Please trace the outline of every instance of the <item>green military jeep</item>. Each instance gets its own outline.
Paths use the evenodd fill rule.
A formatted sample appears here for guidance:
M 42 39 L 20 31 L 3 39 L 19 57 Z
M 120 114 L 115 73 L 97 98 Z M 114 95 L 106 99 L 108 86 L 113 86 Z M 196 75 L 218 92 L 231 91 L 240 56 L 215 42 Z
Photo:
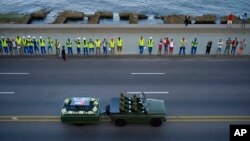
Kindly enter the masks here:
M 152 99 L 147 99 L 145 95 L 142 93 L 139 98 L 135 95 L 131 98 L 128 97 L 123 95 L 122 93 L 120 97 L 115 97 L 111 98 L 110 103 L 106 108 L 106 112 L 110 117 L 111 121 L 116 125 L 120 127 L 124 126 L 127 123 L 149 123 L 154 127 L 158 127 L 162 125 L 163 121 L 167 120 L 165 119 L 166 113 L 164 100 Z

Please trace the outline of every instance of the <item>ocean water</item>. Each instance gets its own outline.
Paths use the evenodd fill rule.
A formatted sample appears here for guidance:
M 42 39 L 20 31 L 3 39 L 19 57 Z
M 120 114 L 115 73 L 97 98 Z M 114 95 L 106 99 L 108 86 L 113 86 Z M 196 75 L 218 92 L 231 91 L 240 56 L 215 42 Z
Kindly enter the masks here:
M 91 14 L 98 10 L 105 11 L 112 11 L 116 13 L 123 11 L 129 11 L 136 12 L 148 15 L 152 17 L 155 15 L 183 14 L 198 15 L 206 14 L 208 13 L 215 14 L 218 16 L 226 15 L 231 12 L 237 15 L 247 12 L 250 16 L 250 0 L 0 0 L 0 13 L 6 13 L 10 12 L 21 13 L 30 13 L 42 9 L 48 9 L 52 11 L 50 13 L 47 17 L 44 22 L 49 23 L 53 21 L 59 12 L 66 10 L 70 10 L 81 11 L 87 14 Z M 145 21 L 140 21 L 143 23 L 160 23 L 162 22 L 153 18 L 149 18 L 149 19 Z M 111 21 L 114 23 L 120 23 L 119 19 L 117 19 L 118 14 L 116 14 L 114 20 Z M 109 23 L 111 20 L 103 20 L 102 23 Z

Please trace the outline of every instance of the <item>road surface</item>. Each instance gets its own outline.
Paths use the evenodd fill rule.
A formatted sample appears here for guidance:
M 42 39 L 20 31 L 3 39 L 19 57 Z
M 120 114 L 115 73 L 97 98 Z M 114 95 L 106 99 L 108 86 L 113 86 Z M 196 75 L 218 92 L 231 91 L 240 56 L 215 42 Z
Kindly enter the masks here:
M 39 141 L 50 140 L 89 140 L 96 141 L 103 140 L 116 141 L 139 140 L 148 141 L 152 140 L 173 141 L 194 141 L 199 140 L 208 141 L 212 140 L 229 141 L 229 124 L 250 124 L 250 95 L 249 91 L 250 79 L 250 62 L 248 57 L 179 57 L 166 58 L 156 57 L 130 57 L 126 58 L 112 57 L 93 57 L 88 58 L 74 57 L 70 58 L 65 62 L 55 57 L 0 57 L 0 105 L 1 109 L 0 116 L 0 141 L 24 140 L 28 141 L 35 140 Z M 62 124 L 58 118 L 64 98 L 75 96 L 86 96 L 97 97 L 102 100 L 102 106 L 108 104 L 110 97 L 119 95 L 122 92 L 131 92 L 135 91 L 152 91 L 169 92 L 169 94 L 150 94 L 148 97 L 164 99 L 166 103 L 167 115 L 167 121 L 160 128 L 155 128 L 148 125 L 129 124 L 122 128 L 117 127 L 108 121 L 103 121 L 99 124 L 78 126 L 74 125 Z

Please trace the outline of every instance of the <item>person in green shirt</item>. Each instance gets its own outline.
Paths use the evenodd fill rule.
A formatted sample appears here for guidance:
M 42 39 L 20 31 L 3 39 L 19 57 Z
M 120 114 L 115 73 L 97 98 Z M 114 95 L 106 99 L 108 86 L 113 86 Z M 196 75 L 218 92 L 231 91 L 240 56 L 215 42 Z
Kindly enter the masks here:
M 152 51 L 154 44 L 154 42 L 151 36 L 148 41 L 148 50 L 150 55 L 152 55 Z
M 196 52 L 198 44 L 197 38 L 195 38 L 192 42 L 191 54 L 194 55 L 196 54 Z
M 122 55 L 123 41 L 120 37 L 118 37 L 117 42 L 117 54 Z
M 72 45 L 72 41 L 68 38 L 66 42 L 66 43 L 68 50 L 68 54 L 73 55 Z
M 83 50 L 84 55 L 88 55 L 88 42 L 84 36 L 82 44 Z
M 52 53 L 53 43 L 53 41 L 49 36 L 47 41 L 48 43 L 48 54 L 51 53 Z
M 88 44 L 89 46 L 89 54 L 94 54 L 94 43 L 90 37 Z

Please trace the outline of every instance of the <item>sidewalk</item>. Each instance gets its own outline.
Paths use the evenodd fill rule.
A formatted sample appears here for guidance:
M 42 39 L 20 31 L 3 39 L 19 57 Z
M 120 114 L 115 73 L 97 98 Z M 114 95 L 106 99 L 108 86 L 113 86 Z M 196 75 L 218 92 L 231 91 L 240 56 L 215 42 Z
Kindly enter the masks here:
M 186 56 L 180 55 L 171 55 L 173 56 L 167 55 L 136 55 L 132 54 L 128 55 L 127 54 L 125 55 L 112 55 L 114 56 L 108 55 L 102 55 L 98 56 L 94 55 L 88 56 L 80 55 L 68 56 L 67 54 L 67 59 L 178 59 L 195 59 L 199 60 L 216 59 L 249 59 L 250 62 L 250 55 L 240 55 L 242 56 L 236 55 L 184 55 Z M 0 55 L 0 60 L 3 59 L 57 59 L 55 58 L 62 59 L 55 55 L 20 55 L 16 56 L 4 55 Z
M 69 24 L 53 25 L 49 24 L 43 25 L 22 25 L 9 24 L 5 25 L 0 25 L 1 36 L 16 38 L 17 35 L 26 37 L 29 35 L 33 37 L 39 38 L 41 36 L 45 39 L 46 43 L 46 51 L 47 49 L 47 38 L 50 37 L 54 40 L 58 39 L 61 45 L 62 46 L 66 46 L 66 41 L 69 37 L 72 41 L 80 36 L 81 40 L 84 36 L 88 41 L 90 38 L 93 40 L 97 38 L 101 40 L 105 38 L 109 41 L 112 37 L 116 40 L 119 36 L 122 38 L 124 43 L 123 48 L 123 54 L 139 54 L 138 40 L 142 35 L 145 39 L 146 43 L 149 37 L 153 37 L 154 43 L 153 54 L 157 54 L 158 46 L 158 42 L 163 38 L 167 37 L 170 39 L 174 39 L 175 48 L 173 53 L 178 55 L 179 51 L 179 43 L 181 38 L 185 37 L 187 41 L 186 54 L 190 54 L 191 50 L 191 43 L 194 38 L 197 38 L 199 43 L 197 50 L 197 54 L 201 55 L 205 53 L 206 46 L 208 41 L 212 39 L 213 43 L 211 50 L 211 54 L 215 54 L 217 49 L 217 43 L 221 38 L 224 43 L 224 47 L 222 49 L 222 53 L 225 48 L 225 42 L 229 37 L 233 39 L 237 37 L 239 41 L 246 39 L 247 46 L 244 52 L 250 53 L 250 27 L 249 23 L 246 27 L 248 28 L 241 28 L 241 24 L 236 24 L 232 25 L 232 28 L 227 28 L 227 25 L 190 25 L 186 27 L 182 24 L 145 25 L 93 25 Z M 76 53 L 76 46 L 73 42 L 73 52 Z M 53 52 L 55 55 L 55 50 L 53 47 Z M 144 53 L 148 53 L 147 48 Z

